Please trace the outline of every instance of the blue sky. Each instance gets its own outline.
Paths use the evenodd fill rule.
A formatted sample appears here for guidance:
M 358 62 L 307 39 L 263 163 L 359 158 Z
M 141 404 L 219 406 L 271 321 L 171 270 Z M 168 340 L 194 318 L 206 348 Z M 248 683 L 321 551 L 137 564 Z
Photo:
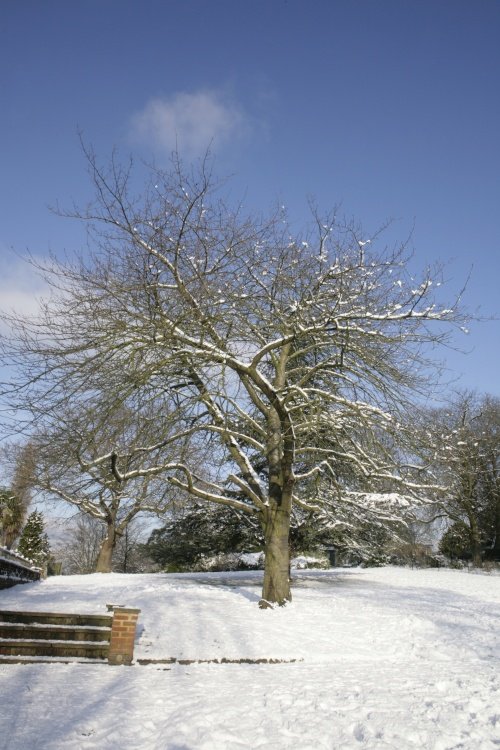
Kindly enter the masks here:
M 362 221 L 368 235 L 389 218 L 395 219 L 388 237 L 404 239 L 413 227 L 414 265 L 421 267 L 439 260 L 449 264 L 445 273 L 451 293 L 459 290 L 471 271 L 465 302 L 470 310 L 480 306 L 483 316 L 498 316 L 500 271 L 500 2 L 493 0 L 146 0 L 2 0 L 0 27 L 1 164 L 0 181 L 0 304 L 30 307 L 37 283 L 11 253 L 10 247 L 44 256 L 50 248 L 57 252 L 78 247 L 83 237 L 78 226 L 49 214 L 48 204 L 83 202 L 91 196 L 77 134 L 78 128 L 105 161 L 115 145 L 122 154 L 165 162 L 176 141 L 185 159 L 195 158 L 212 141 L 218 173 L 233 176 L 230 188 L 250 206 L 261 210 L 279 198 L 300 223 L 307 217 L 307 198 L 313 196 L 325 210 L 340 202 L 345 213 Z M 500 395 L 500 324 L 498 320 L 470 326 L 471 334 L 456 341 L 468 354 L 449 353 L 446 358 L 459 386 Z

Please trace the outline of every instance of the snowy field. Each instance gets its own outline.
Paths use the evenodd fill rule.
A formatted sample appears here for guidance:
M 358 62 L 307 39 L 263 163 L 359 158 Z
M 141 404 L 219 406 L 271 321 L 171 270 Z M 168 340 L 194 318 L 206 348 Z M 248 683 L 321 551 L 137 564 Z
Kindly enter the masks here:
M 0 592 L 0 609 L 104 612 L 107 601 L 141 608 L 135 657 L 203 659 L 271 658 L 303 661 L 275 664 L 171 664 L 123 667 L 49 664 L 0 666 L 0 750 L 224 750 L 257 749 L 330 750 L 347 749 L 500 750 L 500 577 L 456 571 L 383 568 L 296 572 L 293 605 L 282 609 L 258 610 L 260 574 L 104 575 L 58 577 Z

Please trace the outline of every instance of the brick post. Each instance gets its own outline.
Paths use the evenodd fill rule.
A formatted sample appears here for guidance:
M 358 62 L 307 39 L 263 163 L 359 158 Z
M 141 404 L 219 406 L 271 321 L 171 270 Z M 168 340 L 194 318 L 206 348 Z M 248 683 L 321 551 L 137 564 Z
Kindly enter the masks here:
M 136 625 L 140 609 L 108 605 L 108 609 L 113 610 L 113 616 L 110 643 L 108 659 L 108 663 L 114 665 L 130 665 L 132 661 L 135 637 Z

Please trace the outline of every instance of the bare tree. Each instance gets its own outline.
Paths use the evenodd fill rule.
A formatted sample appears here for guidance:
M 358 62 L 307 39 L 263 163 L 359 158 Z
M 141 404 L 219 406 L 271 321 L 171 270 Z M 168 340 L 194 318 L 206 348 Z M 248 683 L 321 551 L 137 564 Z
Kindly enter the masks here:
M 32 500 L 32 496 L 34 476 L 34 469 L 36 461 L 36 455 L 35 448 L 32 442 L 28 441 L 22 444 L 13 446 L 7 450 L 7 454 L 11 456 L 10 460 L 13 467 L 11 486 L 13 492 L 19 499 L 23 506 L 25 516 Z
M 143 517 L 138 516 L 134 521 L 127 525 L 124 533 L 117 544 L 113 558 L 113 571 L 125 573 L 145 573 L 159 570 L 159 567 L 148 554 L 145 544 L 148 538 L 151 528 Z
M 12 445 L 4 446 L 2 453 L 4 466 L 12 478 L 8 487 L 0 488 L 0 543 L 10 549 L 20 534 L 32 499 L 34 460 L 35 462 L 34 449 L 32 443 L 28 442 L 22 445 Z
M 67 524 L 63 538 L 54 549 L 54 555 L 62 565 L 62 569 L 65 574 L 87 574 L 95 572 L 96 566 L 103 540 L 106 534 L 106 526 L 97 519 L 87 514 L 80 513 Z
M 86 574 L 95 573 L 103 541 L 106 535 L 106 525 L 101 520 L 86 513 L 79 513 L 66 522 L 64 533 L 54 550 L 54 555 L 62 566 L 63 574 Z M 156 568 L 155 563 L 147 557 L 146 553 L 143 549 L 147 536 L 146 527 L 138 516 L 126 526 L 122 536 L 118 540 L 113 553 L 112 571 L 127 573 L 134 572 L 147 572 Z
M 91 252 L 70 262 L 53 261 L 42 270 L 55 290 L 36 320 L 12 317 L 13 337 L 4 344 L 4 356 L 20 371 L 15 383 L 25 408 L 42 423 L 50 412 L 74 401 L 89 402 L 104 381 L 115 402 L 138 409 L 159 402 L 158 421 L 166 404 L 181 415 L 169 440 L 169 456 L 155 466 L 131 467 L 130 462 L 147 451 L 160 458 L 158 444 L 106 449 L 86 466 L 106 468 L 119 484 L 160 472 L 169 484 L 196 499 L 227 505 L 257 518 L 264 532 L 266 563 L 262 596 L 264 603 L 283 603 L 291 598 L 288 573 L 290 519 L 294 507 L 332 516 L 347 505 L 355 515 L 394 517 L 401 506 L 418 496 L 427 481 L 411 455 L 406 417 L 416 398 L 431 387 L 429 350 L 446 340 L 452 322 L 459 320 L 455 304 L 440 308 L 433 297 L 433 278 L 429 269 L 416 281 L 410 274 L 404 248 L 377 250 L 378 236 L 367 239 L 357 224 L 341 221 L 334 213 L 322 219 L 314 213 L 312 229 L 301 236 L 293 232 L 281 208 L 267 220 L 243 215 L 242 207 L 230 208 L 219 197 L 205 163 L 198 172 L 185 172 L 176 161 L 171 172 L 152 171 L 152 180 L 142 196 L 134 197 L 129 169 L 114 162 L 102 171 L 92 153 L 86 152 L 97 199 L 85 210 L 66 213 L 88 223 Z M 202 465 L 188 451 L 172 461 L 172 455 L 188 438 L 193 447 L 208 446 L 213 460 Z M 352 481 L 345 485 L 339 467 L 350 466 Z
M 39 431 L 32 436 L 32 443 L 36 448 L 37 460 L 34 472 L 34 484 L 47 500 L 54 499 L 64 501 L 94 519 L 103 532 L 100 536 L 99 551 L 95 559 L 95 572 L 111 572 L 113 555 L 118 542 L 128 531 L 129 526 L 140 513 L 160 514 L 175 501 L 176 491 L 161 478 L 165 453 L 169 442 L 168 435 L 170 424 L 165 415 L 162 421 L 155 420 L 147 409 L 133 413 L 130 409 L 116 404 L 102 393 L 91 404 L 75 407 L 68 404 L 65 413 L 56 410 L 51 416 L 51 427 L 45 432 Z M 120 451 L 124 476 L 116 470 L 116 451 Z M 82 531 L 85 525 L 83 520 L 78 530 Z M 108 451 L 106 458 L 101 460 L 102 453 Z
M 8 487 L 0 487 L 0 545 L 10 549 L 22 530 L 25 514 L 22 504 L 15 494 Z

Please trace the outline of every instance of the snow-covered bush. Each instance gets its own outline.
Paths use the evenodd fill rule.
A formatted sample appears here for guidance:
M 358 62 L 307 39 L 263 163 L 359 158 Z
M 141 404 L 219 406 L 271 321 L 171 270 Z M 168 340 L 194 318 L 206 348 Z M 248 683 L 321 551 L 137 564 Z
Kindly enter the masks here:
M 324 556 L 299 555 L 291 560 L 291 569 L 299 570 L 306 569 L 328 569 L 330 566 L 328 559 Z
M 264 555 L 260 552 L 254 553 L 222 553 L 211 556 L 202 556 L 191 569 L 196 571 L 205 572 L 216 572 L 254 570 L 263 569 L 264 565 Z
M 383 552 L 377 553 L 371 555 L 362 561 L 361 565 L 363 567 L 380 567 L 388 565 L 391 563 L 390 556 Z

